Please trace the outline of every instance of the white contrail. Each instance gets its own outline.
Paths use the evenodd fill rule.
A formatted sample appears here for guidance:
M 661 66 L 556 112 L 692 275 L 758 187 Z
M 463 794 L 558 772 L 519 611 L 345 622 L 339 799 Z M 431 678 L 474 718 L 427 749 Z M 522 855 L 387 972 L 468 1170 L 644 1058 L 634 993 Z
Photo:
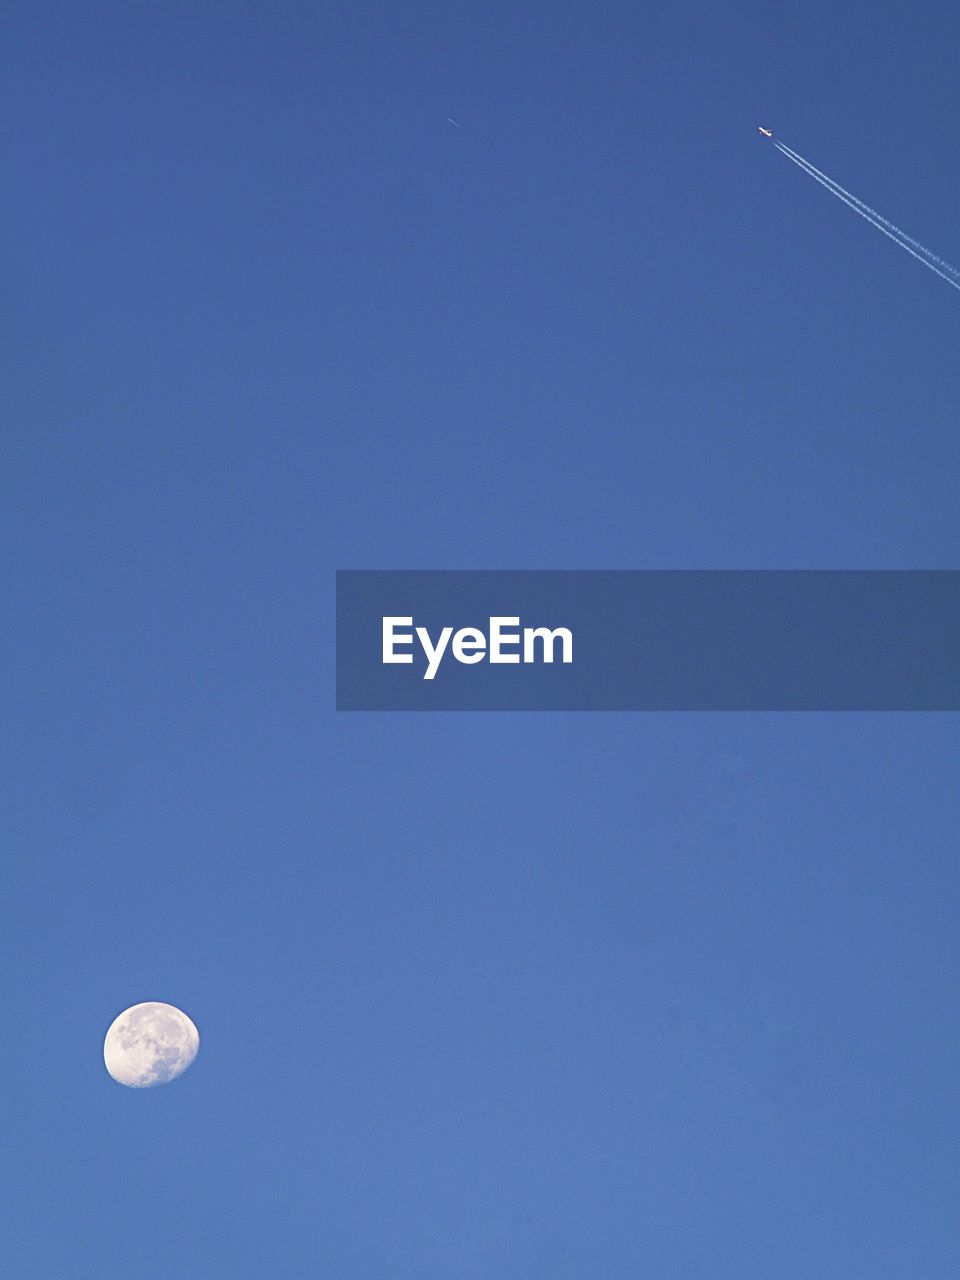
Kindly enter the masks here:
M 778 140 L 775 144 L 780 150 L 795 160 L 800 162 L 821 179 L 859 207 L 925 256 L 960 281 L 960 271 L 950 263 L 932 251 L 863 201 L 848 191 L 805 158 Z
M 932 261 L 936 263 L 954 276 L 960 279 L 960 271 L 950 263 L 935 253 L 863 201 L 848 191 L 805 158 L 784 144 L 775 143 L 784 153 L 801 162 L 811 171 L 877 220 Z
M 853 198 L 842 192 L 828 180 L 820 176 L 819 172 L 802 159 L 790 153 L 777 143 L 774 143 L 785 155 L 830 192 L 873 225 L 877 229 L 955 288 L 960 290 L 960 283 L 940 269 L 935 263 L 912 248 L 879 220 L 857 204 Z
M 942 270 L 932 261 L 918 252 L 875 217 L 857 204 L 852 197 L 848 197 L 804 161 L 787 150 L 780 143 L 774 143 L 778 150 L 826 189 L 895 243 L 953 287 L 960 292 L 960 283 Z

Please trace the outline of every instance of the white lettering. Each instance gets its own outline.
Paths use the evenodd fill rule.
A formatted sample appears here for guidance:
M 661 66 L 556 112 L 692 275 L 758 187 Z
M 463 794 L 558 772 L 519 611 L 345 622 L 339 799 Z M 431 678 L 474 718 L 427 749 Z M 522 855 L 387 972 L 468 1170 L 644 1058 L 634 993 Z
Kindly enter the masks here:
M 455 634 L 452 644 L 452 652 L 457 661 L 469 665 L 477 663 L 482 661 L 486 647 L 486 638 L 482 632 L 473 628 L 463 628 Z
M 465 665 L 475 665 L 488 657 L 490 664 L 515 664 L 554 663 L 558 641 L 561 649 L 560 661 L 569 665 L 573 660 L 573 636 L 569 629 L 562 627 L 551 630 L 545 627 L 520 629 L 520 618 L 516 616 L 490 616 L 488 634 L 474 627 L 464 627 L 455 632 L 452 626 L 443 626 L 435 644 L 426 627 L 413 628 L 413 618 L 409 616 L 383 616 L 382 621 L 382 660 L 384 664 L 411 664 L 414 660 L 412 653 L 401 650 L 413 646 L 415 635 L 427 660 L 423 679 L 432 681 L 436 676 L 449 646 L 456 661 Z M 510 652 L 514 647 L 520 652 Z
M 503 653 L 502 645 L 516 645 L 519 649 L 520 637 L 519 632 L 509 633 L 501 631 L 503 626 L 519 626 L 519 617 L 496 616 L 490 618 L 490 663 L 517 664 L 521 661 L 519 652 L 515 653 Z
M 428 666 L 423 678 L 428 681 L 434 679 L 453 630 L 453 627 L 443 627 L 437 644 L 434 648 L 428 632 L 424 627 L 416 627 L 416 633 L 420 641 L 428 660 Z
M 554 663 L 554 641 L 560 637 L 562 644 L 562 662 L 566 664 L 572 663 L 572 646 L 573 638 L 570 630 L 561 627 L 551 631 L 546 628 L 524 628 L 524 663 L 536 663 L 535 641 L 538 637 L 543 643 L 543 662 L 548 663 Z
M 413 617 L 385 616 L 382 619 L 382 660 L 384 664 L 410 664 L 414 661 L 412 653 L 408 654 L 397 653 L 395 646 L 399 644 L 412 644 L 413 637 L 412 633 L 398 634 L 394 631 L 397 625 L 412 626 Z

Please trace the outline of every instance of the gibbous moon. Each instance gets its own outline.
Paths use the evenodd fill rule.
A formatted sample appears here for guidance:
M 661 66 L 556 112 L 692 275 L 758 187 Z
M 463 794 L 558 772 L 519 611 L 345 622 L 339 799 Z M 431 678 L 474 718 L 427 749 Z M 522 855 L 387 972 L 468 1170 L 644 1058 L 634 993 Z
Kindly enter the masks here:
M 169 1082 L 183 1073 L 195 1059 L 199 1048 L 199 1034 L 192 1020 L 178 1008 L 162 1002 L 146 1002 L 132 1006 L 119 1015 L 110 1026 L 104 1042 L 104 1062 L 109 1073 L 118 1083 L 135 1088 L 146 1088 Z

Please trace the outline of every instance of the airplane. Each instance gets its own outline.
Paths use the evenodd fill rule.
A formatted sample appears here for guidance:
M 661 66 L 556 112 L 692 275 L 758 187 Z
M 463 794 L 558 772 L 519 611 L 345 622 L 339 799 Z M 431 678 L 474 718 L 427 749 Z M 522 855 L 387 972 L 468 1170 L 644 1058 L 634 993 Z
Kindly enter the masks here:
M 758 126 L 758 131 L 763 135 L 768 138 L 772 138 L 773 134 L 772 131 L 761 126 Z

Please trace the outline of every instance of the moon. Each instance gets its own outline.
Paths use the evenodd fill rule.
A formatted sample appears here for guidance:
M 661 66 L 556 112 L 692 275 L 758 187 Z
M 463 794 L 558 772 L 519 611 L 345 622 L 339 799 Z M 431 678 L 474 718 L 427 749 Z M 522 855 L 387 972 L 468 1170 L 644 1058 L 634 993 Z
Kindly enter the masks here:
M 144 1002 L 128 1008 L 115 1019 L 106 1034 L 103 1053 L 107 1072 L 120 1084 L 134 1088 L 146 1088 L 170 1082 L 179 1076 L 192 1064 L 199 1050 L 199 1034 L 192 1020 L 176 1006 L 159 1002 Z

